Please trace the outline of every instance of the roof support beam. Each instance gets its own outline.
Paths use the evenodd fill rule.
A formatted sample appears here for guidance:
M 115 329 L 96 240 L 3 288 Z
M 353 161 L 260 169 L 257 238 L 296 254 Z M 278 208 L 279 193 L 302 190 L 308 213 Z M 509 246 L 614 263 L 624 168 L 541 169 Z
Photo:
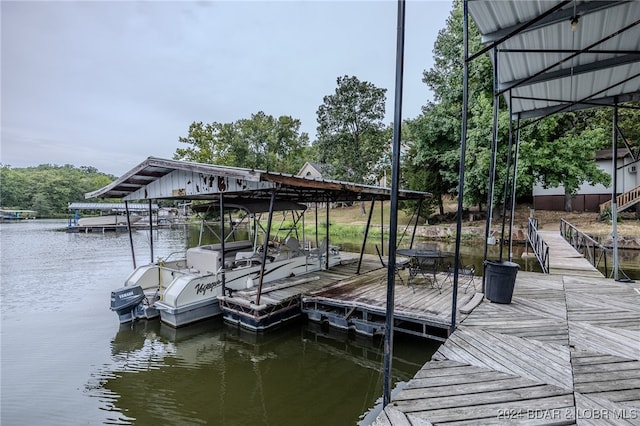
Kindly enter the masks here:
M 575 7 L 575 12 L 573 7 L 562 9 L 541 19 L 528 27 L 523 29 L 521 24 L 501 29 L 497 31 L 483 35 L 480 41 L 484 44 L 492 43 L 516 31 L 522 33 L 535 30 L 564 21 L 569 21 L 574 15 L 582 16 L 615 6 L 618 6 L 630 2 L 627 0 L 623 1 L 590 1 L 581 3 Z
M 630 24 L 593 43 L 576 53 L 570 55 L 555 63 L 550 65 L 543 69 L 519 81 L 520 85 L 546 74 L 550 70 L 555 68 L 587 51 L 611 39 L 616 37 L 640 24 L 640 18 Z M 513 88 L 515 88 L 510 86 L 511 87 L 506 87 L 499 91 L 499 95 Z
M 569 107 L 573 111 L 590 108 L 597 106 L 601 107 L 614 105 L 616 98 L 619 103 L 640 101 L 640 90 L 629 94 L 605 97 L 593 99 L 591 96 L 575 102 L 538 109 L 520 112 L 518 113 L 522 119 L 537 118 L 536 120 L 525 124 L 522 127 L 530 125 L 546 117 L 557 113 L 566 112 Z M 634 78 L 640 77 L 640 74 L 637 74 L 632 77 L 624 80 L 600 91 L 592 95 L 593 96 L 603 93 L 614 87 L 627 82 Z
M 498 84 L 498 90 L 501 92 L 508 90 L 510 88 L 520 87 L 558 79 L 582 74 L 637 62 L 640 60 L 640 51 L 635 53 L 577 66 L 575 67 L 563 69 L 542 74 L 528 80 L 522 79 L 512 81 Z
M 503 36 L 492 42 L 487 46 L 470 56 L 466 57 L 465 61 L 470 62 L 487 52 L 495 48 L 515 35 L 520 33 L 533 26 L 547 17 L 552 15 L 559 10 L 565 5 L 572 2 L 569 0 L 565 0 L 547 11 L 528 22 L 511 27 L 511 31 L 508 32 Z

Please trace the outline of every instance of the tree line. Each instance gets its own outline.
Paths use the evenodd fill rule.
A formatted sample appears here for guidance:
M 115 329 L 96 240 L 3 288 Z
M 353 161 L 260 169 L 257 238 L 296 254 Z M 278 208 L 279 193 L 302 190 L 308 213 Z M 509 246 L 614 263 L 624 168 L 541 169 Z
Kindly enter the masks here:
M 107 185 L 116 179 L 115 176 L 102 173 L 93 167 L 76 167 L 72 165 L 61 166 L 47 164 L 34 167 L 20 168 L 12 168 L 7 165 L 0 166 L 0 172 L 1 204 L 3 208 L 14 209 L 36 210 L 39 217 L 59 217 L 68 213 L 68 203 L 84 200 L 84 194 Z
M 321 163 L 324 177 L 366 184 L 377 184 L 383 176 L 390 176 L 393 124 L 384 124 L 387 90 L 353 76 L 337 77 L 335 92 L 324 97 L 317 111 L 316 141 L 311 142 L 308 134 L 300 131 L 301 121 L 291 116 L 274 117 L 261 111 L 231 123 L 192 122 L 185 137 L 179 137 L 174 159 L 296 174 L 307 161 Z M 423 73 L 423 81 L 434 94 L 433 101 L 426 102 L 419 116 L 402 123 L 401 188 L 430 192 L 434 195 L 432 208 L 443 212 L 443 197 L 456 195 L 458 186 L 462 108 L 462 9 L 460 0 L 455 0 L 445 27 L 440 30 L 433 49 L 434 65 Z M 516 181 L 518 197 L 529 196 L 536 181 L 546 187 L 563 185 L 569 199 L 583 182 L 609 184 L 610 177 L 599 169 L 593 159 L 596 151 L 611 147 L 611 110 L 604 108 L 552 116 L 523 127 L 520 132 L 519 155 Z M 67 203 L 85 198 L 84 193 L 101 188 L 116 178 L 89 167 L 58 166 L 45 165 L 26 169 L 1 168 L 2 205 L 37 210 L 42 215 L 66 212 Z M 464 205 L 482 207 L 487 203 L 491 150 L 493 111 L 492 67 L 487 55 L 470 63 L 468 126 Z M 500 190 L 505 184 L 509 116 L 502 96 L 500 102 L 495 202 L 499 202 Z M 640 115 L 637 110 L 620 110 L 619 126 L 631 144 L 640 142 Z M 470 21 L 470 52 L 481 48 L 480 34 Z

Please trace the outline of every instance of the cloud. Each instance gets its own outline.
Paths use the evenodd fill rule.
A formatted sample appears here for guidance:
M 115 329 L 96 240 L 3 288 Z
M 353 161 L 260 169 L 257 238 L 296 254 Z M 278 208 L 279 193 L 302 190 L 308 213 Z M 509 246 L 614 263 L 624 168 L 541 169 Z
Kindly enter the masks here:
M 186 134 L 191 121 L 232 122 L 262 110 L 274 116 L 289 115 L 302 120 L 302 129 L 315 139 L 316 112 L 324 96 L 334 92 L 337 76 L 352 75 L 387 89 L 387 122 L 392 122 L 395 73 L 396 3 L 391 1 L 361 1 L 156 2 L 148 1 L 106 2 L 68 2 L 2 2 L 2 163 L 18 167 L 46 163 L 94 166 L 104 172 L 120 175 L 148 156 L 169 157 L 179 147 L 178 138 Z M 415 117 L 431 95 L 421 80 L 422 70 L 431 66 L 431 51 L 438 29 L 444 27 L 451 2 L 407 2 L 404 117 Z

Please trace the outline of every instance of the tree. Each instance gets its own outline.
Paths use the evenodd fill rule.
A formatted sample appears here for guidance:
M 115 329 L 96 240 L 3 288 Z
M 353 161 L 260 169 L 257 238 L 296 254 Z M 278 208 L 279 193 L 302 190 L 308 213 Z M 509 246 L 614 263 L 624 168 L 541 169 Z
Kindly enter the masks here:
M 9 208 L 36 210 L 39 217 L 47 217 L 63 215 L 68 213 L 68 203 L 84 199 L 84 194 L 98 189 L 107 185 L 117 178 L 113 176 L 101 173 L 92 167 L 84 167 L 77 168 L 71 165 L 61 166 L 46 164 L 35 167 L 21 168 L 14 169 L 6 165 L 0 166 L 0 183 L 2 190 L 2 207 Z
M 188 136 L 179 138 L 179 142 L 191 145 L 190 147 L 176 149 L 173 158 L 179 160 L 195 161 L 203 163 L 269 170 L 293 174 L 298 172 L 308 157 L 309 139 L 308 134 L 300 131 L 301 121 L 288 116 L 282 116 L 277 119 L 261 111 L 246 119 L 242 119 L 232 123 L 209 123 L 195 122 L 190 125 Z
M 332 178 L 362 183 L 373 183 L 377 176 L 372 172 L 382 156 L 388 141 L 385 137 L 383 118 L 385 113 L 386 89 L 379 88 L 369 82 L 361 81 L 355 77 L 337 77 L 337 87 L 334 94 L 325 96 L 317 111 L 317 140 L 315 144 L 320 162 L 326 165 Z
M 422 115 L 410 123 L 416 147 L 413 157 L 413 170 L 422 172 L 427 182 L 424 188 L 438 197 L 457 191 L 460 150 L 459 146 L 461 121 L 463 56 L 462 47 L 462 9 L 460 0 L 455 0 L 446 27 L 439 32 L 434 48 L 434 67 L 424 72 L 423 81 L 433 90 L 435 102 L 424 106 Z M 523 128 L 520 133 L 521 144 L 516 190 L 518 195 L 530 194 L 535 182 L 540 181 L 546 186 L 564 185 L 569 198 L 583 182 L 606 183 L 608 178 L 596 167 L 593 157 L 595 150 L 605 146 L 604 134 L 611 134 L 610 110 L 594 110 L 549 117 Z M 493 82 L 492 69 L 488 56 L 484 55 L 471 62 L 469 72 L 469 98 L 466 165 L 465 163 L 465 203 L 481 206 L 487 201 L 488 177 L 491 164 Z M 494 202 L 500 199 L 506 176 L 509 116 L 501 96 L 500 103 L 498 145 Z M 637 110 L 621 110 L 620 127 L 633 146 L 633 138 L 640 135 L 640 128 Z M 474 24 L 470 21 L 469 32 L 470 51 L 475 52 L 481 48 L 480 36 Z
M 460 162 L 460 137 L 462 110 L 462 77 L 463 65 L 462 12 L 461 2 L 456 0 L 445 27 L 439 31 L 434 47 L 434 66 L 423 73 L 423 80 L 434 93 L 434 102 L 424 106 L 421 115 L 409 123 L 415 142 L 415 152 L 412 157 L 413 163 L 410 173 L 422 173 L 426 181 L 423 187 L 413 188 L 432 192 L 442 215 L 443 211 L 442 199 L 445 195 L 457 193 Z M 492 87 L 491 65 L 488 57 L 484 56 L 470 63 L 469 81 L 470 93 L 470 102 L 467 139 L 468 153 L 465 168 L 465 203 L 481 205 L 487 198 L 487 179 L 489 167 L 492 117 L 491 113 Z M 481 47 L 479 31 L 471 21 L 469 31 L 471 52 Z
M 601 183 L 608 187 L 611 177 L 597 166 L 594 160 L 596 151 L 605 147 L 610 143 L 610 130 L 602 126 L 595 127 L 579 125 L 586 122 L 580 119 L 582 113 L 568 113 L 561 116 L 550 117 L 544 120 L 544 129 L 541 133 L 536 135 L 532 134 L 521 142 L 520 151 L 523 160 L 520 164 L 525 173 L 532 177 L 533 183 L 538 182 L 545 188 L 563 186 L 565 193 L 565 211 L 572 211 L 571 199 L 576 193 L 582 183 L 587 182 L 593 184 Z

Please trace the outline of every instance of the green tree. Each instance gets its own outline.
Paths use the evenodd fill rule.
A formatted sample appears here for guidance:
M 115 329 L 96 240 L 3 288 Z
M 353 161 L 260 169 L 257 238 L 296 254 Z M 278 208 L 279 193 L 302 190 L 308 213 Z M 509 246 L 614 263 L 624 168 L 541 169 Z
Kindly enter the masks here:
M 195 122 L 190 125 L 188 135 L 178 138 L 180 142 L 191 146 L 184 148 L 178 148 L 174 154 L 174 159 L 200 162 L 204 163 L 269 170 L 293 174 L 298 172 L 308 158 L 309 140 L 308 134 L 300 131 L 301 121 L 288 116 L 282 116 L 277 119 L 261 111 L 246 119 L 242 119 L 232 123 L 209 123 Z
M 344 76 L 337 78 L 337 87 L 334 94 L 325 96 L 317 111 L 317 140 L 315 144 L 320 162 L 327 165 L 327 169 L 332 178 L 362 183 L 373 183 L 377 176 L 374 171 L 382 156 L 389 141 L 385 137 L 385 127 L 383 122 L 385 111 L 386 89 L 379 88 L 369 82 L 361 81 L 357 77 Z
M 421 115 L 410 123 L 415 141 L 415 152 L 412 157 L 413 164 L 409 171 L 422 173 L 427 182 L 424 188 L 439 198 L 448 193 L 455 194 L 458 181 L 462 95 L 463 48 L 462 31 L 462 9 L 460 0 L 455 0 L 445 28 L 439 32 L 434 48 L 434 67 L 424 72 L 423 80 L 434 93 L 434 103 L 426 104 Z M 519 196 L 530 194 L 535 182 L 540 181 L 546 186 L 564 185 L 568 195 L 574 194 L 582 182 L 607 183 L 607 178 L 596 166 L 593 157 L 595 150 L 606 146 L 604 134 L 611 134 L 611 111 L 600 109 L 549 117 L 523 128 L 520 137 L 521 142 L 516 190 Z M 492 66 L 487 55 L 470 62 L 469 74 L 469 100 L 466 162 L 465 167 L 465 204 L 482 206 L 487 200 L 488 179 L 491 162 L 491 148 L 493 113 Z M 498 145 L 494 202 L 501 199 L 506 175 L 509 118 L 502 96 L 500 102 Z M 631 143 L 640 133 L 638 110 L 621 110 L 620 126 Z M 480 36 L 474 24 L 470 21 L 469 34 L 470 51 L 475 52 L 481 48 Z
M 462 115 L 462 76 L 463 64 L 462 13 L 461 2 L 456 0 L 445 27 L 439 31 L 434 47 L 434 66 L 423 73 L 423 80 L 434 93 L 434 102 L 426 104 L 421 115 L 409 123 L 415 139 L 415 151 L 412 156 L 412 166 L 409 173 L 423 173 L 426 181 L 423 188 L 411 188 L 431 191 L 441 213 L 443 213 L 442 197 L 457 193 L 459 172 L 461 119 Z M 467 140 L 468 153 L 465 168 L 465 203 L 481 206 L 487 197 L 487 179 L 490 162 L 490 150 L 492 119 L 492 105 L 491 64 L 487 56 L 483 56 L 471 63 L 469 76 L 470 100 Z M 469 31 L 471 52 L 481 48 L 480 35 L 475 25 L 471 21 Z
M 571 199 L 576 193 L 582 183 L 596 184 L 600 183 L 606 186 L 610 185 L 611 177 L 598 167 L 594 159 L 596 151 L 610 146 L 611 130 L 600 123 L 595 126 L 584 121 L 584 113 L 570 113 L 545 119 L 543 124 L 544 128 L 542 133 L 536 135 L 532 134 L 521 142 L 520 149 L 522 160 L 520 164 L 526 175 L 532 176 L 532 184 L 538 182 L 545 188 L 563 186 L 565 193 L 565 211 L 572 211 Z M 587 116 L 594 112 L 586 112 Z
M 60 166 L 48 164 L 44 164 L 35 167 L 21 168 L 14 169 L 7 165 L 0 166 L 0 182 L 2 206 L 6 208 L 36 210 L 41 218 L 68 214 L 68 203 L 84 200 L 84 194 L 105 186 L 117 178 L 113 176 L 98 172 L 94 167 L 82 167 L 78 168 L 71 165 Z

